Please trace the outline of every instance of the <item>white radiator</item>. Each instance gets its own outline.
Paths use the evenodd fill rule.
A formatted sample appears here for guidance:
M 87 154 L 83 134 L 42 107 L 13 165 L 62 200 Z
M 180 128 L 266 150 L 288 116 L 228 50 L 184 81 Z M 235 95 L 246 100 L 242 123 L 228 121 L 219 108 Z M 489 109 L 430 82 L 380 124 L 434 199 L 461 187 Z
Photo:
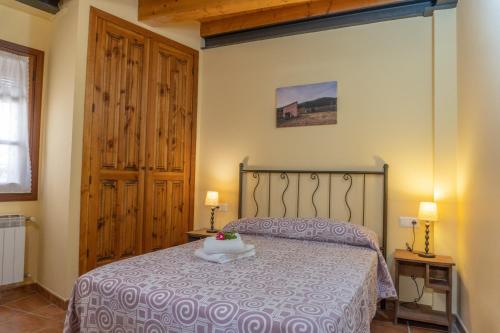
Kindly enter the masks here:
M 25 236 L 25 227 L 26 217 L 19 215 L 4 215 L 0 217 L 0 285 L 3 285 L 15 283 L 23 281 L 24 277 Z

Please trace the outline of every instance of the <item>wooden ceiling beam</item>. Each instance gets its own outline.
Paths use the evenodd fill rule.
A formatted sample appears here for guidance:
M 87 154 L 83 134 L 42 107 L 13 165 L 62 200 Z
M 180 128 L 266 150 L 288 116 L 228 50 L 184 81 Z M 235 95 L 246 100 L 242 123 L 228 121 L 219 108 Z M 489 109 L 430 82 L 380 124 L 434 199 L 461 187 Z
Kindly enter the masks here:
M 153 24 L 160 24 L 168 22 L 181 21 L 191 21 L 214 20 L 230 15 L 241 14 L 265 9 L 285 7 L 292 5 L 317 2 L 322 0 L 139 0 L 138 9 L 138 17 L 140 21 L 144 21 Z
M 410 2 L 412 0 L 319 0 L 285 7 L 262 10 L 244 14 L 231 16 L 209 21 L 202 21 L 200 29 L 200 33 L 202 37 L 214 36 L 227 33 L 280 24 L 281 23 L 295 21 L 318 16 L 361 10 L 398 3 Z

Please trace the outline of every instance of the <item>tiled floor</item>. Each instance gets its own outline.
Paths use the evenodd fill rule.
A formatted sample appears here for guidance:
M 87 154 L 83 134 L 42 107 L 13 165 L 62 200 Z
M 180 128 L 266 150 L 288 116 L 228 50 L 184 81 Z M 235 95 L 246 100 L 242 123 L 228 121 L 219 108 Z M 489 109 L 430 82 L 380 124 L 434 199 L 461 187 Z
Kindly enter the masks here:
M 403 323 L 396 325 L 394 324 L 392 318 L 392 314 L 388 316 L 386 312 L 378 311 L 378 312 L 375 318 L 372 322 L 371 329 L 371 333 L 429 333 L 448 332 L 435 328 L 424 328 L 423 324 L 418 324 L 410 322 L 403 324 Z
M 0 333 L 49 333 L 62 332 L 65 314 L 64 310 L 51 303 L 31 288 L 25 288 L 24 290 L 6 291 L 0 291 Z M 380 311 L 372 323 L 371 333 L 428 333 L 443 332 L 430 329 L 419 328 L 412 325 L 394 325 L 388 316 Z
M 371 333 L 428 333 L 445 332 L 445 331 L 434 329 L 428 329 L 420 327 L 415 326 L 410 324 L 404 324 L 406 325 L 400 324 L 396 325 L 391 321 L 382 321 L 376 319 L 372 321 L 371 329 Z
M 32 289 L 26 288 L 22 290 L 4 291 L 0 291 L 0 333 L 58 333 L 62 332 L 65 315 L 65 311 L 50 302 L 41 296 Z

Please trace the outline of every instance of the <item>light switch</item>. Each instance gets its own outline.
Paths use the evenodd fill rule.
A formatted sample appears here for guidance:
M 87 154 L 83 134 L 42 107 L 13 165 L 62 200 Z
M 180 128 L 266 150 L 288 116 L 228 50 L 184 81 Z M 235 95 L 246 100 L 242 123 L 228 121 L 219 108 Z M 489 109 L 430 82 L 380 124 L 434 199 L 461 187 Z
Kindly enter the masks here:
M 413 226 L 412 221 L 416 221 L 416 223 L 415 227 L 419 227 L 419 222 L 417 218 L 415 217 L 400 217 L 400 227 L 410 228 Z
M 220 212 L 228 212 L 228 203 L 221 203 L 220 202 L 219 207 Z

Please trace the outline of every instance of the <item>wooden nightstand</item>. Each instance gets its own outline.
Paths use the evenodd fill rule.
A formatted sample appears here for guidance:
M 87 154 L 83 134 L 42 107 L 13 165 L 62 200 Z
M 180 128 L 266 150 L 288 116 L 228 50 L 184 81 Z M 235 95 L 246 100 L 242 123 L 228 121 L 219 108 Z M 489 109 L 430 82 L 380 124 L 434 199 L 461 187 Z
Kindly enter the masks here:
M 209 233 L 205 227 L 204 229 L 200 229 L 187 232 L 188 237 L 188 241 L 190 242 L 209 237 L 214 236 L 217 234 L 215 233 Z
M 399 280 L 400 276 L 415 277 L 424 279 L 426 288 L 431 288 L 437 291 L 441 291 L 446 293 L 446 312 L 434 311 L 427 306 L 420 306 L 413 308 L 400 305 L 399 299 L 395 303 L 395 323 L 400 319 L 411 320 L 444 326 L 448 326 L 448 332 L 452 333 L 452 311 L 451 307 L 452 295 L 452 267 L 455 265 L 452 258 L 448 256 L 437 256 L 434 258 L 426 258 L 420 257 L 417 253 L 413 253 L 406 250 L 396 250 L 394 255 L 395 269 L 395 286 L 399 296 Z

